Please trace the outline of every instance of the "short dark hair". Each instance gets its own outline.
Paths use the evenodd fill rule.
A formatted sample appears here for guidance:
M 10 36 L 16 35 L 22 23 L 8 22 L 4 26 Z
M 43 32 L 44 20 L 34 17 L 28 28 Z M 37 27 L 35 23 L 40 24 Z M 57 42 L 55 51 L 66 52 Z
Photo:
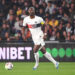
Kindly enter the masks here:
M 33 7 L 29 7 L 29 9 L 33 9 L 35 12 L 35 8 Z

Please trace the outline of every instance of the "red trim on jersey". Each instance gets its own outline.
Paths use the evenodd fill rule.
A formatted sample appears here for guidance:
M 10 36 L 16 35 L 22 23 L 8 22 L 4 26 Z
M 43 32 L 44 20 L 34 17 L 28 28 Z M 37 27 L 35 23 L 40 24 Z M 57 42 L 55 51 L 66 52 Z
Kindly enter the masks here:
M 27 23 L 28 28 L 32 28 L 32 25 L 28 24 Z

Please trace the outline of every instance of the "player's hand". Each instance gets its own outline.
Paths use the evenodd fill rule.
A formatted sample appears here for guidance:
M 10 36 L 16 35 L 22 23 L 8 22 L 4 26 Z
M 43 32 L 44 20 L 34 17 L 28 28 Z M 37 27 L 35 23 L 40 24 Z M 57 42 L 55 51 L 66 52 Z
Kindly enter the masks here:
M 45 34 L 43 38 L 45 41 L 47 37 Z
M 44 35 L 43 39 L 45 40 L 47 37 L 47 33 L 44 33 Z

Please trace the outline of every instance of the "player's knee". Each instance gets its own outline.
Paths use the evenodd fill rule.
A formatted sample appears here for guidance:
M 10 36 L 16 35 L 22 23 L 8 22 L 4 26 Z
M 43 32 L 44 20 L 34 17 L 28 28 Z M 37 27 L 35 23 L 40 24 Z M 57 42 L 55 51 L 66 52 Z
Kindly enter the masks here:
M 38 50 L 39 49 L 33 48 L 33 52 L 36 53 Z
M 45 52 L 47 51 L 42 51 L 43 54 L 47 53 Z
M 46 52 L 45 46 L 44 48 L 43 46 L 41 50 L 44 55 Z
M 41 49 L 41 51 L 44 55 L 46 52 L 46 50 Z

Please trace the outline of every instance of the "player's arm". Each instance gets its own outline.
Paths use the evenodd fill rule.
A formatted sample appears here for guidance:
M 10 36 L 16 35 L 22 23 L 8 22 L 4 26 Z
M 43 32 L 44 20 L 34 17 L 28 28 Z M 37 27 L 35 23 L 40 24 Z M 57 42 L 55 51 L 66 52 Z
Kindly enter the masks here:
M 27 27 L 26 19 L 24 18 L 23 22 L 22 31 L 22 37 L 24 41 L 26 41 L 25 32 L 25 30 Z
M 44 21 L 42 21 L 41 24 L 43 28 L 44 32 L 43 30 L 44 34 L 44 38 L 45 40 L 47 36 L 47 32 L 48 28 Z
M 26 41 L 25 34 L 25 27 L 22 27 L 22 37 L 24 41 Z

